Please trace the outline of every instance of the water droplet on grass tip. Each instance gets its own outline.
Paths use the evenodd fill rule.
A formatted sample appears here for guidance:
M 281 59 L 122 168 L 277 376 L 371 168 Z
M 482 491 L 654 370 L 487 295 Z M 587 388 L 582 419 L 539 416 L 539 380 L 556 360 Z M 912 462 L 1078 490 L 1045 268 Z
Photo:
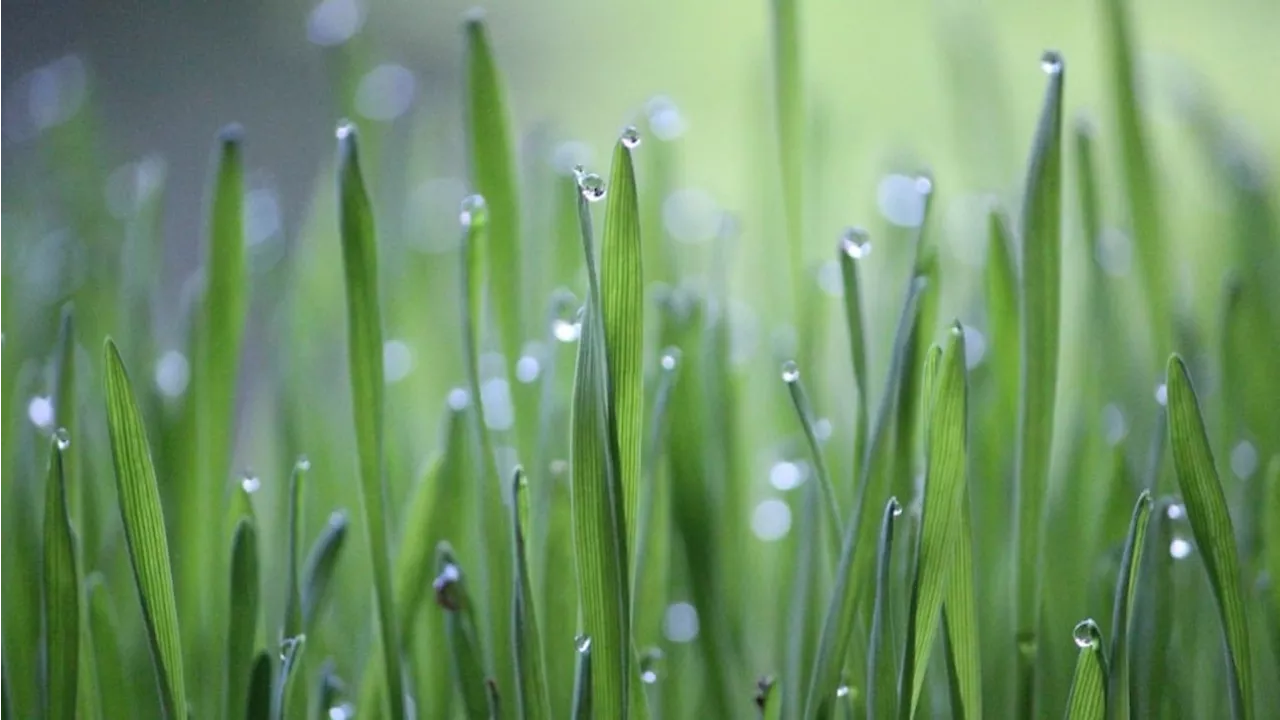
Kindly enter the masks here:
M 580 172 L 577 177 L 577 183 L 580 191 L 585 199 L 590 202 L 596 202 L 604 198 L 606 194 L 606 186 L 604 181 L 601 176 L 595 173 L 588 173 Z
M 457 586 L 461 579 L 461 573 L 456 564 L 446 563 L 438 576 L 434 579 L 432 584 L 437 604 L 446 610 L 455 611 L 459 610 L 461 605 L 457 592 Z
M 1095 622 L 1091 619 L 1086 619 L 1076 625 L 1073 631 L 1073 638 L 1076 644 L 1080 648 L 1097 648 L 1100 644 L 1100 632 Z
M 1190 555 L 1192 550 L 1192 544 L 1184 538 L 1176 537 L 1171 542 L 1169 548 L 1170 556 L 1175 559 L 1184 559 Z
M 1060 53 L 1055 50 L 1047 50 L 1042 54 L 1040 62 L 1042 70 L 1046 73 L 1053 75 L 1061 73 L 1063 68 L 1064 62 Z
M 800 378 L 800 372 L 796 363 L 792 359 L 783 363 L 781 370 L 781 376 L 784 382 L 789 384 L 797 382 Z
M 55 431 L 54 435 L 58 450 L 67 450 L 70 445 L 70 435 L 67 429 L 60 427 Z
M 246 471 L 241 478 L 241 487 L 245 493 L 256 493 L 261 487 L 261 482 L 259 478 L 250 471 Z
M 845 698 L 849 696 L 851 692 L 849 685 L 840 685 L 836 691 L 836 698 Z
M 869 234 L 865 229 L 858 227 L 850 227 L 843 231 L 840 240 L 840 250 L 847 255 L 855 260 L 867 257 L 871 252 L 872 247 Z
M 459 219 L 460 224 L 465 228 L 484 225 L 487 221 L 487 204 L 483 196 L 478 194 L 472 194 L 463 199 L 460 206 Z
M 291 655 L 295 653 L 298 648 L 305 643 L 306 639 L 305 633 L 297 636 L 282 638 L 280 642 L 280 657 L 281 661 L 287 661 Z
M 589 651 L 591 647 L 591 637 L 584 634 L 576 636 L 574 641 L 576 650 L 579 653 L 585 653 Z
M 892 497 L 889 502 L 891 509 L 892 517 L 900 517 L 903 512 L 903 508 L 896 497 Z
M 1157 403 L 1162 406 L 1167 406 L 1167 387 L 1165 383 L 1161 383 L 1156 386 L 1154 393 L 1154 396 Z
M 657 666 L 663 657 L 663 652 L 658 648 L 654 647 L 646 650 L 642 653 L 639 660 L 640 670 L 640 676 L 643 683 L 652 685 L 656 683 L 658 679 Z
M 639 132 L 635 126 L 627 126 L 622 133 L 620 139 L 624 146 L 632 150 L 641 144 L 641 137 Z
M 304 472 L 309 471 L 311 467 L 311 463 L 307 455 L 301 453 L 298 457 L 295 463 L 295 468 L 297 471 Z
M 356 126 L 351 122 L 347 120 L 343 120 L 338 123 L 335 132 L 336 139 L 343 140 L 356 134 Z

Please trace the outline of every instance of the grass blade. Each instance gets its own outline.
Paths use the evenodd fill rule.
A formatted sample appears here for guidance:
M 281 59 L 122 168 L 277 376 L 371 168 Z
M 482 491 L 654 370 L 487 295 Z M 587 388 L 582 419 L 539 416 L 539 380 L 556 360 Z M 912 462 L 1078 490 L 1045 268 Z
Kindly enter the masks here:
M 896 331 L 888 376 L 870 437 L 866 456 L 861 467 L 861 481 L 854 515 L 846 527 L 830 603 L 825 615 L 803 714 L 805 718 L 813 718 L 827 699 L 835 697 L 844 661 L 863 597 L 863 587 L 871 585 L 869 567 L 874 556 L 871 541 L 866 537 L 876 530 L 867 516 L 889 483 L 888 471 L 893 462 L 891 433 L 900 380 L 904 371 L 903 361 L 913 337 L 919 309 L 919 296 L 926 290 L 927 280 L 912 277 Z
M 1112 637 L 1108 680 L 1108 716 L 1114 718 L 1128 718 L 1130 713 L 1130 686 L 1129 635 L 1133 627 L 1134 602 L 1137 595 L 1136 589 L 1142 565 L 1143 551 L 1153 503 L 1149 491 L 1143 490 L 1134 508 L 1122 555 L 1120 570 L 1116 586 L 1111 625 Z
M 279 720 L 296 717 L 300 708 L 294 705 L 296 694 L 295 687 L 300 681 L 300 666 L 306 640 L 305 635 L 281 639 L 281 663 L 278 680 L 275 686 L 272 702 L 272 719 Z
M 829 528 L 827 535 L 837 544 L 843 533 L 843 526 L 835 489 L 826 467 L 820 442 L 815 431 L 812 409 L 802 383 L 799 370 L 794 361 L 787 361 L 782 368 L 782 377 L 790 395 L 813 459 L 815 471 L 824 495 L 827 512 Z M 839 549 L 837 545 L 833 554 L 838 555 Z
M 103 720 L 122 720 L 133 717 L 139 705 L 131 695 L 124 670 L 118 626 L 113 604 L 100 574 L 93 574 L 86 579 L 86 595 L 89 629 L 93 637 L 94 660 L 98 680 L 100 709 Z
M 781 720 L 784 705 L 781 688 L 772 676 L 761 677 L 757 684 L 756 705 L 760 712 L 761 720 Z
M 442 541 L 436 548 L 436 563 L 437 575 L 433 585 L 437 602 L 446 614 L 445 628 L 453 661 L 452 668 L 457 689 L 462 699 L 465 716 L 472 720 L 487 720 L 490 716 L 490 702 L 483 661 L 479 630 L 476 624 L 473 604 L 465 584 L 464 576 L 448 543 Z
M 592 658 L 592 642 L 590 636 L 579 636 L 575 642 L 575 648 L 577 660 L 574 687 L 574 698 L 571 717 L 575 720 L 591 720 L 595 717 L 593 701 Z
M 1280 624 L 1280 583 L 1275 579 L 1280 577 L 1280 454 L 1271 458 L 1262 481 L 1265 485 L 1265 507 L 1263 511 L 1265 566 L 1272 579 L 1272 592 L 1273 612 L 1279 626 Z
M 1085 620 L 1078 624 L 1073 633 L 1076 644 L 1080 648 L 1069 697 L 1066 715 L 1067 720 L 1101 720 L 1106 717 L 1107 699 L 1107 666 L 1100 629 L 1093 620 Z
M 226 643 L 225 718 L 241 717 L 247 702 L 258 626 L 260 587 L 256 525 L 251 517 L 242 517 L 235 526 L 232 541 L 229 610 L 229 624 Z
M 520 345 L 523 339 L 520 310 L 522 301 L 521 284 L 520 208 L 518 199 L 516 166 L 508 129 L 508 116 L 500 78 L 482 15 L 476 12 L 464 21 L 464 31 L 466 46 L 466 115 L 465 120 L 472 187 L 486 199 L 491 219 L 487 245 L 482 252 L 494 261 L 488 263 L 492 305 L 498 328 L 499 341 L 513 388 L 515 387 L 513 368 L 520 355 Z
M 163 714 L 170 718 L 184 718 L 188 710 L 177 614 L 169 552 L 161 503 L 145 427 L 125 368 L 114 343 L 109 338 L 105 343 L 103 360 L 108 424 L 121 516 L 150 644 L 158 675 Z
M 347 512 L 340 510 L 331 514 L 325 529 L 313 545 L 308 554 L 301 577 L 301 603 L 302 629 L 304 634 L 312 632 L 320 612 L 331 591 L 333 576 L 346 539 L 349 524 Z M 403 623 L 396 627 L 406 627 Z
M 627 717 L 627 686 L 630 655 L 628 605 L 629 594 L 624 514 L 618 473 L 616 436 L 612 434 L 610 392 L 605 330 L 601 316 L 601 295 L 594 262 L 590 215 L 584 190 L 578 199 L 590 292 L 581 325 L 571 418 L 572 494 L 575 554 L 578 572 L 582 627 L 593 642 L 592 705 L 603 717 Z
M 1248 720 L 1253 717 L 1252 706 L 1253 699 L 1248 627 L 1237 547 L 1225 496 L 1219 479 L 1194 388 L 1182 359 L 1175 354 L 1169 358 L 1166 380 L 1169 436 L 1178 482 L 1195 539 L 1205 566 L 1217 605 L 1227 648 L 1227 664 L 1231 686 L 1232 714 L 1238 720 Z
M 1039 571 L 1045 498 L 1049 476 L 1059 349 L 1061 263 L 1062 100 L 1065 71 L 1063 59 L 1055 52 L 1046 52 L 1041 63 L 1049 76 L 1044 101 L 1031 153 L 1024 194 L 1021 229 L 1022 265 L 1020 288 L 1021 342 L 1020 395 L 1015 466 L 1015 537 L 1017 598 L 1015 627 L 1018 639 L 1017 716 L 1025 719 L 1036 716 L 1034 690 L 1036 655 L 1036 632 L 1040 607 Z
M 611 417 L 610 422 L 617 449 L 615 464 L 620 470 L 616 483 L 621 487 L 625 528 L 623 551 L 635 548 L 641 480 L 644 427 L 643 357 L 644 329 L 644 282 L 639 208 L 630 138 L 638 138 L 629 127 L 627 134 L 615 144 L 603 232 L 600 267 L 600 290 Z
M 866 346 L 859 274 L 858 261 L 870 252 L 870 241 L 866 231 L 860 228 L 849 228 L 841 237 L 836 253 L 841 272 L 845 321 L 850 344 L 850 351 L 855 384 L 858 394 L 856 413 L 857 426 L 854 447 L 854 457 L 857 462 L 863 461 L 868 432 L 868 408 L 870 400 L 867 390 Z
M 959 526 L 951 552 L 950 580 L 945 588 L 942 620 L 947 652 L 947 662 L 952 698 L 953 716 L 958 720 L 983 717 L 983 706 L 979 628 L 977 613 L 977 597 L 974 584 L 973 524 L 971 517 L 971 501 L 968 489 L 961 499 Z
M 794 312 L 801 313 L 803 306 L 801 299 L 804 285 L 803 262 L 803 240 L 805 131 L 804 100 L 800 52 L 798 5 L 797 0 L 772 0 L 774 98 L 781 186 L 786 232 L 787 259 L 794 301 Z M 808 348 L 800 348 L 801 357 L 807 357 Z
M 895 519 L 901 514 L 902 509 L 896 498 L 891 497 L 886 505 L 882 518 L 877 556 L 877 585 L 868 653 L 868 663 L 866 710 L 868 718 L 891 718 L 897 716 L 897 673 L 898 663 L 889 615 L 893 604 L 891 562 Z
M 248 698 L 244 716 L 247 720 L 267 720 L 271 717 L 272 691 L 272 665 L 270 655 L 265 651 L 261 651 L 254 657 L 250 678 Z
M 526 548 L 529 523 L 529 487 L 522 468 L 517 467 L 513 482 L 513 552 L 516 571 L 513 610 L 514 650 L 517 669 L 516 706 L 519 717 L 534 720 L 551 717 L 546 682 L 542 646 Z
M 924 386 L 937 385 L 932 400 L 926 395 L 928 444 L 927 468 L 922 510 L 920 539 L 918 544 L 899 694 L 899 718 L 909 719 L 914 716 L 940 618 L 945 593 L 950 580 L 953 553 L 960 527 L 960 517 L 966 495 L 967 449 L 967 376 L 965 366 L 964 333 L 957 322 L 952 328 L 945 351 L 933 347 L 929 354 L 937 364 L 937 379 Z
M 281 637 L 285 639 L 298 637 L 304 635 L 302 606 L 299 576 L 299 551 L 300 517 L 304 510 L 304 481 L 310 463 L 304 458 L 297 461 L 290 475 L 287 530 L 288 534 L 286 566 L 286 605 Z
M 51 720 L 76 718 L 80 641 L 80 594 L 76 552 L 76 542 L 71 524 L 63 455 L 71 443 L 66 430 L 60 427 L 52 441 L 45 490 L 43 560 L 43 590 L 45 647 L 44 662 L 45 717 Z
M 394 613 L 386 530 L 383 467 L 383 345 L 378 293 L 376 243 L 373 214 L 359 166 L 355 127 L 344 123 L 338 128 L 340 226 L 348 315 L 348 347 L 354 422 L 360 465 L 361 496 L 371 557 L 378 622 L 383 651 L 388 709 L 393 720 L 404 719 L 404 698 L 396 620 Z

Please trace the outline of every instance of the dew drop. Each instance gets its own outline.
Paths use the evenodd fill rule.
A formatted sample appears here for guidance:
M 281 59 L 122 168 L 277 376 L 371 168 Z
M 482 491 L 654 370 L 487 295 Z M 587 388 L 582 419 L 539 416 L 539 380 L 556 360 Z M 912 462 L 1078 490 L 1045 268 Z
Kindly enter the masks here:
M 459 221 L 463 228 L 470 228 L 474 226 L 483 226 L 487 221 L 487 204 L 483 196 L 478 194 L 472 194 L 462 200 L 459 213 Z
M 796 363 L 792 359 L 783 363 L 781 370 L 781 376 L 784 382 L 789 384 L 797 382 L 800 378 L 800 372 Z
M 1169 548 L 1170 556 L 1175 559 L 1184 559 L 1190 555 L 1192 550 L 1192 546 L 1190 542 L 1183 538 L 1179 537 L 1175 537 L 1171 542 Z
M 845 698 L 849 696 L 851 692 L 850 687 L 847 685 L 842 684 L 837 688 L 836 693 L 836 698 Z
M 662 354 L 660 362 L 662 369 L 669 372 L 675 370 L 679 363 L 681 355 L 681 350 L 677 347 L 672 346 L 665 349 Z
M 298 457 L 295 463 L 295 469 L 300 472 L 305 472 L 311 470 L 311 463 L 307 455 L 301 453 Z
M 1162 406 L 1167 406 L 1167 387 L 1165 383 L 1161 383 L 1156 386 L 1154 393 L 1154 396 L 1157 403 Z
M 891 509 L 892 517 L 900 517 L 903 512 L 903 508 L 896 497 L 891 497 L 889 502 Z
M 246 471 L 241 478 L 241 487 L 244 492 L 252 494 L 258 491 L 261 487 L 261 480 L 254 474 L 250 471 Z
M 577 636 L 576 636 L 574 641 L 576 649 L 578 653 L 587 653 L 591 648 L 591 637 L 588 635 L 582 634 Z
M 1077 624 L 1073 630 L 1073 638 L 1076 644 L 1080 648 L 1092 648 L 1096 649 L 1100 644 L 1100 631 L 1096 623 L 1091 619 L 1087 619 Z
M 842 232 L 840 239 L 840 250 L 850 257 L 856 260 L 866 258 L 871 252 L 872 247 L 869 234 L 866 230 L 860 227 L 850 227 Z
M 663 658 L 663 652 L 658 648 L 654 647 L 646 650 L 642 653 L 639 660 L 640 670 L 640 676 L 643 683 L 651 685 L 656 683 L 658 679 L 657 667 Z
M 60 426 L 55 432 L 54 435 L 57 447 L 60 450 L 67 450 L 71 444 L 70 435 L 67 429 Z
M 582 195 L 588 202 L 596 202 L 604 198 L 606 194 L 606 186 L 604 181 L 601 176 L 595 173 L 591 173 L 579 172 L 577 176 L 577 184 Z
M 356 126 L 351 122 L 347 120 L 343 120 L 338 123 L 335 132 L 336 139 L 343 140 L 353 136 L 356 134 Z
M 641 137 L 639 132 L 635 126 L 628 126 L 623 131 L 620 138 L 621 142 L 626 148 L 631 149 L 638 147 L 641 143 Z
M 1046 50 L 1041 57 L 1041 67 L 1044 72 L 1051 75 L 1056 75 L 1062 73 L 1064 62 L 1062 56 L 1057 50 Z
M 560 318 L 556 318 L 552 323 L 552 332 L 556 339 L 563 343 L 571 343 L 577 341 L 580 335 L 581 327 L 580 323 Z
M 461 609 L 460 599 L 457 592 L 457 586 L 461 579 L 461 571 L 455 563 L 446 563 L 441 571 L 433 581 L 432 585 L 437 604 L 446 610 L 455 611 Z
M 657 680 L 657 674 L 652 670 L 644 670 L 641 674 L 641 680 L 646 684 L 654 684 Z
M 697 610 L 693 605 L 687 602 L 676 602 L 669 605 L 664 613 L 663 626 L 664 635 L 673 643 L 683 643 L 690 642 L 696 638 L 699 632 L 699 618 Z

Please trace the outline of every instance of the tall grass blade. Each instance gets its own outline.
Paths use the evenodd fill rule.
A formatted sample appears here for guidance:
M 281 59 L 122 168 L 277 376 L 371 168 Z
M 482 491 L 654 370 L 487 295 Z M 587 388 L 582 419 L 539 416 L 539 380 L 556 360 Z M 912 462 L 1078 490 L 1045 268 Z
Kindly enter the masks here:
M 260 583 L 256 525 L 251 517 L 242 517 L 237 523 L 233 532 L 231 558 L 230 591 L 228 609 L 228 627 L 226 639 L 226 668 L 224 700 L 225 706 L 224 716 L 228 718 L 241 717 L 247 702 L 258 626 Z
M 600 292 L 609 389 L 610 431 L 616 440 L 617 456 L 614 461 L 620 471 L 615 483 L 621 487 L 625 530 L 623 550 L 635 548 L 640 491 L 644 434 L 643 351 L 644 335 L 644 281 L 639 208 L 630 140 L 624 137 L 616 142 L 612 160 L 600 260 Z
M 122 720 L 133 717 L 139 706 L 132 696 L 124 669 L 118 625 L 113 604 L 100 574 L 95 574 L 85 578 L 88 627 L 93 637 L 92 644 L 98 680 L 100 711 L 104 720 Z
M 295 638 L 304 635 L 300 579 L 299 578 L 299 538 L 301 521 L 300 517 L 304 510 L 304 484 L 306 473 L 309 468 L 309 462 L 303 459 L 296 462 L 290 476 L 288 508 L 286 574 L 286 605 L 281 638 Z
M 534 720 L 551 717 L 546 681 L 542 645 L 529 570 L 526 546 L 529 525 L 530 503 L 528 483 L 521 468 L 517 467 L 513 482 L 512 495 L 514 499 L 512 512 L 514 565 L 516 570 L 513 610 L 514 650 L 517 669 L 516 706 L 519 717 Z
M 1112 718 L 1128 718 L 1130 713 L 1131 680 L 1129 636 L 1132 631 L 1136 590 L 1142 564 L 1143 551 L 1153 502 L 1149 491 L 1143 490 L 1134 508 L 1122 555 L 1119 575 L 1117 579 L 1111 625 L 1112 638 L 1107 686 L 1109 690 L 1108 701 L 1108 716 Z
M 108 425 L 121 517 L 150 644 L 158 675 L 163 715 L 171 719 L 186 717 L 187 707 L 179 627 L 164 519 L 147 434 L 130 381 L 115 344 L 109 339 L 105 342 L 103 362 Z
M 1062 101 L 1065 70 L 1063 58 L 1051 50 L 1041 59 L 1048 76 L 1043 107 L 1032 148 L 1024 193 L 1020 239 L 1022 244 L 1020 290 L 1021 341 L 1020 392 L 1015 469 L 1016 616 L 1017 648 L 1017 718 L 1036 717 L 1034 690 L 1037 647 L 1036 633 L 1040 612 L 1040 563 L 1046 491 L 1049 477 L 1059 350 L 1061 261 Z
M 947 663 L 952 699 L 953 716 L 958 720 L 983 718 L 982 667 L 974 572 L 973 528 L 970 493 L 968 488 L 960 501 L 959 527 L 951 551 L 950 580 L 945 588 L 942 621 L 947 653 Z
M 1248 720 L 1254 716 L 1252 708 L 1253 698 L 1248 622 L 1243 594 L 1240 564 L 1230 516 L 1201 414 L 1198 400 L 1186 367 L 1181 358 L 1175 354 L 1169 358 L 1166 380 L 1169 436 L 1177 478 L 1193 533 L 1213 590 L 1227 647 L 1227 660 L 1233 716 L 1238 720 Z
M 908 719 L 914 716 L 941 615 L 944 597 L 953 567 L 953 555 L 960 529 L 960 518 L 966 498 L 967 448 L 967 382 L 964 335 L 957 322 L 952 328 L 946 347 L 937 363 L 937 379 L 924 386 L 937 385 L 933 397 L 926 396 L 928 440 L 927 466 L 920 531 L 908 619 L 907 638 L 900 678 L 899 717 Z
M 490 716 L 489 690 L 486 686 L 487 676 L 484 669 L 479 629 L 476 624 L 473 603 L 465 583 L 465 579 L 451 548 L 446 541 L 437 545 L 436 556 L 437 575 L 433 585 L 437 603 L 446 615 L 445 629 L 453 662 L 452 669 L 456 686 L 463 701 L 464 715 L 471 720 L 487 720 Z
M 1280 626 L 1280 583 L 1275 579 L 1280 577 L 1280 455 L 1271 457 L 1263 481 L 1265 485 L 1265 507 L 1263 511 L 1265 566 L 1272 579 L 1272 613 Z
M 896 498 L 891 497 L 886 505 L 882 518 L 877 556 L 876 594 L 868 650 L 866 689 L 866 712 L 868 718 L 894 718 L 897 714 L 897 680 L 898 662 L 890 616 L 894 601 L 892 590 L 893 578 L 891 565 L 895 519 L 901 514 L 902 509 Z
M 80 586 L 75 537 L 71 524 L 63 455 L 69 447 L 70 437 L 61 427 L 52 441 L 45 487 L 43 561 L 44 649 L 44 669 L 45 717 L 54 720 L 76 718 L 80 655 Z
M 374 591 L 386 679 L 387 705 L 392 720 L 404 719 L 404 698 L 396 619 L 394 614 L 385 512 L 383 465 L 383 347 L 378 288 L 378 270 L 373 213 L 360 169 L 355 128 L 348 123 L 338 127 L 339 157 L 339 204 L 340 228 L 347 303 L 347 339 L 354 423 L 359 457 L 361 497 L 371 557 Z
M 305 648 L 306 636 L 295 636 L 282 639 L 280 647 L 281 662 L 278 678 L 273 690 L 271 715 L 274 720 L 283 720 L 296 717 L 303 708 L 296 705 L 298 693 L 295 688 L 301 681 L 300 665 Z
M 269 720 L 272 716 L 272 664 L 270 656 L 266 651 L 260 651 L 253 660 L 250 677 L 248 699 L 243 716 L 248 720 Z
M 55 409 L 54 418 L 56 427 L 64 431 L 68 437 L 79 437 L 80 428 L 77 415 L 78 395 L 75 362 L 75 326 L 72 305 L 69 303 L 63 307 L 58 340 L 56 363 L 56 392 L 54 401 Z M 86 515 L 82 497 L 83 489 L 79 481 L 78 464 L 79 446 L 68 446 L 61 455 L 66 488 L 65 493 L 71 525 L 78 529 L 82 552 L 91 548 L 83 548 L 83 537 L 86 531 L 85 519 Z
M 623 500 L 621 491 L 616 437 L 612 432 L 609 372 L 604 325 L 600 314 L 601 293 L 596 273 L 588 202 L 584 195 L 578 200 L 591 294 L 583 313 L 574 385 L 571 423 L 572 491 L 575 554 L 578 573 L 582 627 L 593 642 L 592 705 L 603 717 L 627 718 L 627 687 L 630 656 L 629 629 L 629 592 Z
M 1077 625 L 1073 633 L 1079 651 L 1065 717 L 1069 720 L 1102 720 L 1106 717 L 1107 701 L 1107 664 L 1100 630 L 1092 620 L 1085 620 Z
M 799 313 L 803 310 L 802 291 L 804 285 L 803 262 L 803 242 L 805 131 L 804 95 L 801 65 L 799 12 L 797 0 L 771 0 L 773 39 L 773 71 L 775 115 L 788 264 L 795 312 Z M 809 348 L 801 348 L 801 357 L 805 358 Z
M 874 557 L 874 548 L 870 538 L 877 530 L 869 520 L 870 509 L 880 503 L 889 482 L 888 472 L 893 462 L 891 434 L 899 383 L 904 371 L 903 361 L 913 337 L 918 315 L 920 294 L 926 291 L 927 281 L 915 276 L 910 281 L 903 308 L 895 333 L 889 374 L 868 442 L 867 454 L 860 469 L 861 478 L 855 512 L 845 529 L 840 558 L 836 570 L 831 599 L 824 618 L 816 657 L 804 707 L 804 718 L 814 718 L 822 705 L 835 696 L 850 640 L 864 595 L 864 587 L 873 586 L 871 562 Z
M 794 362 L 788 361 L 782 367 L 782 377 L 789 393 L 812 456 L 816 475 L 824 496 L 828 526 L 827 536 L 837 545 L 833 554 L 838 555 L 839 538 L 843 535 L 843 525 L 836 492 L 825 462 L 821 445 L 815 430 L 812 409 L 802 382 L 799 369 Z
M 575 642 L 575 647 L 577 662 L 575 673 L 574 690 L 574 698 L 571 716 L 574 720 L 591 720 L 596 717 L 594 712 L 592 670 L 592 642 L 590 636 L 579 636 Z
M 850 352 L 855 384 L 858 394 L 856 413 L 856 431 L 854 447 L 854 458 L 859 464 L 863 461 L 868 433 L 868 409 L 869 405 L 866 348 L 858 259 L 863 258 L 870 248 L 869 239 L 865 231 L 858 228 L 849 228 L 840 239 L 836 253 L 841 272 L 845 323 L 850 345 Z
M 333 577 L 345 543 L 349 522 L 346 511 L 335 511 L 330 516 L 324 530 L 314 543 L 308 554 L 302 571 L 300 588 L 302 629 L 304 634 L 312 632 L 322 609 L 333 588 Z M 396 627 L 405 627 L 404 623 Z

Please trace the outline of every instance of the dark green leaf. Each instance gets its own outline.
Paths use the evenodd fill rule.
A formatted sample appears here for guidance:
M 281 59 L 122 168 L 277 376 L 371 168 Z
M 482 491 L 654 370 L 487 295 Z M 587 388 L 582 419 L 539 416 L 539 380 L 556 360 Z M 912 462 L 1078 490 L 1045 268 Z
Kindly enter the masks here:
M 512 487 L 513 507 L 512 518 L 514 545 L 513 552 L 516 571 L 513 608 L 514 650 L 517 669 L 516 706 L 519 716 L 526 719 L 549 718 L 551 713 L 548 701 L 542 646 L 526 548 L 526 540 L 529 524 L 529 494 L 528 483 L 521 468 L 517 467 Z
M 237 717 L 246 705 L 249 691 L 259 615 L 260 587 L 256 525 L 251 517 L 242 517 L 237 523 L 232 538 L 230 587 L 226 649 L 225 705 L 227 717 Z
M 868 718 L 891 718 L 897 716 L 897 686 L 898 660 L 889 616 L 893 604 L 891 562 L 895 519 L 903 511 L 896 498 L 890 498 L 883 513 L 877 555 L 877 585 L 868 653 L 867 695 L 866 710 Z
M 453 662 L 452 667 L 455 683 L 462 700 L 466 717 L 472 720 L 488 720 L 490 713 L 489 691 L 486 686 L 487 677 L 483 665 L 483 654 L 471 597 L 467 589 L 463 573 L 447 542 L 441 542 L 436 549 L 436 578 L 433 585 L 437 603 L 445 614 L 445 627 Z
M 63 460 L 64 451 L 69 448 L 70 438 L 64 429 L 59 429 L 51 445 L 45 489 L 44 520 L 43 583 L 45 645 L 44 662 L 45 717 L 51 720 L 71 719 L 76 717 L 80 656 L 80 592 L 76 553 L 76 541 L 70 520 Z
M 1115 718 L 1128 718 L 1130 711 L 1130 683 L 1129 636 L 1133 626 L 1134 603 L 1152 505 L 1151 492 L 1144 490 L 1140 495 L 1134 508 L 1122 556 L 1120 570 L 1117 580 L 1113 606 L 1111 630 L 1113 634 L 1107 683 L 1109 689 L 1108 702 L 1110 706 L 1108 716 Z
M 270 720 L 272 711 L 272 665 L 270 656 L 267 652 L 263 651 L 258 653 L 254 659 L 250 676 L 249 693 L 244 717 L 248 720 Z
M 349 524 L 347 513 L 340 510 L 332 513 L 324 530 L 314 543 L 308 554 L 301 576 L 301 604 L 303 634 L 312 632 L 318 619 L 319 613 L 331 591 L 333 577 L 346 537 Z M 407 627 L 404 623 L 396 627 Z

